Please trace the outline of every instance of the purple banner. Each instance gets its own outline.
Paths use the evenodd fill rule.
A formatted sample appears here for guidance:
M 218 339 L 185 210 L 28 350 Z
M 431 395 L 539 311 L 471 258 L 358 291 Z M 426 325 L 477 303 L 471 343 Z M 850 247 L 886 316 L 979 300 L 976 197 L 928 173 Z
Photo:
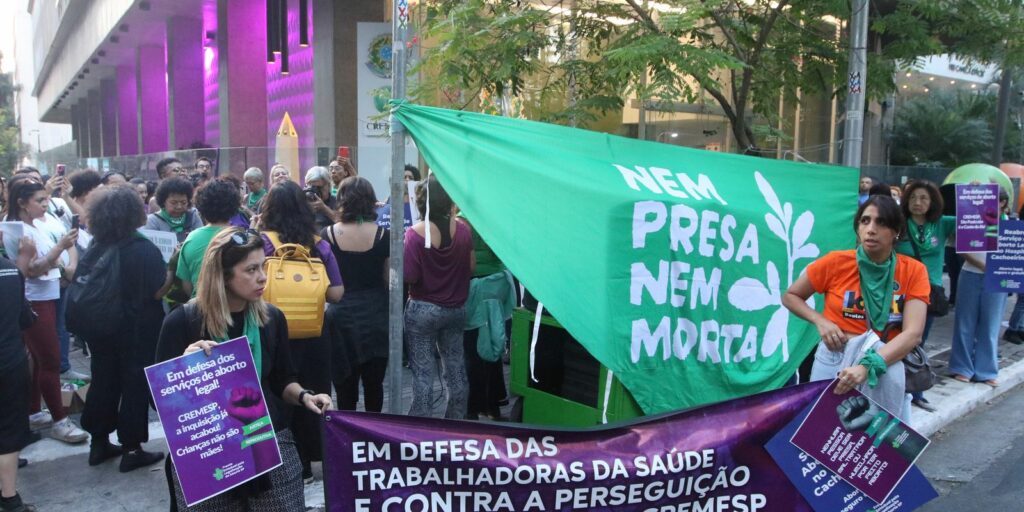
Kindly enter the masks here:
M 997 250 L 998 240 L 998 228 L 1000 217 L 998 195 L 999 197 L 999 186 L 995 184 L 962 185 L 955 185 L 956 202 L 956 252 L 991 252 Z
M 281 464 L 281 457 L 247 339 L 243 337 L 217 345 L 208 357 L 202 350 L 145 368 L 148 383 L 166 438 L 173 463 L 187 503 L 191 506 L 231 489 L 273 469 Z
M 984 291 L 992 293 L 1024 293 L 1024 220 L 1003 220 L 999 226 L 999 250 L 987 256 L 984 280 Z
M 833 392 L 839 380 L 834 380 L 825 390 L 792 437 L 791 442 L 848 483 L 877 503 L 883 503 L 900 482 L 929 443 L 928 439 L 915 431 L 892 414 L 855 390 L 839 396 Z
M 333 411 L 325 413 L 324 466 L 327 507 L 330 511 L 477 510 L 544 511 L 583 509 L 597 511 L 678 512 L 698 510 L 763 511 L 811 511 L 809 506 L 763 447 L 771 438 L 819 396 L 826 383 L 820 381 L 680 412 L 645 418 L 626 425 L 575 430 Z

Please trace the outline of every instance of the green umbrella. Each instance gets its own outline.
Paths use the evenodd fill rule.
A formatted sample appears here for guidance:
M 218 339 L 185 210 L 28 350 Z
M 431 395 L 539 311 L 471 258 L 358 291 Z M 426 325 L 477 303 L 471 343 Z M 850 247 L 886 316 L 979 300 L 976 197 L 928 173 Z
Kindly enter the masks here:
M 944 203 L 944 215 L 955 215 L 956 208 L 955 197 L 955 184 L 970 184 L 976 182 L 983 184 L 994 183 L 999 185 L 1002 190 L 1013 198 L 1012 185 L 1008 176 L 998 168 L 987 164 L 976 163 L 961 166 L 953 170 L 945 179 L 940 188 Z
M 1013 195 L 1013 188 L 1009 177 L 998 168 L 991 165 L 979 163 L 974 163 L 961 166 L 953 170 L 944 180 L 943 185 L 956 184 L 970 184 L 974 182 L 978 182 L 983 184 L 992 183 L 998 184 L 1007 194 Z

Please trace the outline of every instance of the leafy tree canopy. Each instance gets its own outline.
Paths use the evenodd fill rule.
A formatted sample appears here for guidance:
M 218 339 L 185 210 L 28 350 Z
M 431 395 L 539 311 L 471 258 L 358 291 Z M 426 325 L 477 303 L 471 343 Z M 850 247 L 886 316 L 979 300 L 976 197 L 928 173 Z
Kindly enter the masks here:
M 429 0 L 420 4 L 421 29 L 428 44 L 419 68 L 428 71 L 413 93 L 416 100 L 466 108 L 482 90 L 495 95 L 509 94 L 523 99 L 530 117 L 551 122 L 592 122 L 598 115 L 623 108 L 623 98 L 634 96 L 649 102 L 715 101 L 729 122 L 739 147 L 757 152 L 755 117 L 776 125 L 780 93 L 789 104 L 796 101 L 798 88 L 805 94 L 841 94 L 846 84 L 847 51 L 845 35 L 838 37 L 836 29 L 852 17 L 847 0 L 449 0 Z M 979 58 L 992 57 L 981 41 L 991 40 L 998 19 L 986 17 L 998 0 L 966 0 L 989 10 L 940 10 L 941 0 L 921 0 L 885 6 L 885 12 L 873 12 L 872 39 L 886 44 L 872 45 L 864 88 L 875 99 L 893 90 L 893 75 L 899 62 L 948 50 L 953 41 Z

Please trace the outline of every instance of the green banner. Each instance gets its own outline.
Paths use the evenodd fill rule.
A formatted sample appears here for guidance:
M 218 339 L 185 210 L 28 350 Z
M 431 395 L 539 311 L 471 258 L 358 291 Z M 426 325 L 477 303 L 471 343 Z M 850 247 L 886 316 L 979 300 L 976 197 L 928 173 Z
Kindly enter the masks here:
M 715 153 L 548 124 L 406 104 L 398 105 L 394 115 L 405 125 L 430 167 L 485 241 L 551 314 L 628 388 L 647 414 L 734 398 L 782 386 L 818 341 L 814 327 L 792 316 L 781 304 L 781 295 L 812 260 L 829 251 L 854 247 L 853 217 L 857 203 L 858 172 L 854 169 Z

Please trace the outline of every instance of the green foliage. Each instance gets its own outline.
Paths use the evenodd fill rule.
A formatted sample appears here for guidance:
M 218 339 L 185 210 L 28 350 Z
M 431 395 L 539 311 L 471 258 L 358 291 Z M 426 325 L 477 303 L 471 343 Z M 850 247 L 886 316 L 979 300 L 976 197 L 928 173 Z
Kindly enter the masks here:
M 988 161 L 992 151 L 997 99 L 997 95 L 987 94 L 933 92 L 927 95 L 917 96 L 899 107 L 893 129 L 891 161 L 895 165 L 928 165 L 954 167 L 968 163 Z M 1020 126 L 1012 122 L 1008 124 L 1007 143 L 1004 150 L 1005 161 L 1016 161 L 1022 148 Z
M 9 176 L 18 165 L 21 158 L 27 153 L 27 148 L 21 143 L 19 129 L 15 116 L 13 106 L 13 95 L 14 89 L 11 73 L 0 74 L 0 175 Z
M 472 106 L 480 91 L 519 96 L 529 118 L 555 122 L 584 124 L 623 107 L 623 99 L 633 95 L 647 102 L 716 102 L 728 119 L 739 147 L 754 150 L 762 128 L 755 124 L 777 125 L 779 96 L 790 106 L 798 101 L 798 89 L 804 97 L 844 95 L 848 55 L 846 34 L 837 37 L 834 21 L 852 18 L 848 0 L 661 0 L 652 3 L 641 0 L 425 0 L 419 6 L 420 27 L 427 45 L 419 69 L 426 72 L 412 95 L 417 101 L 461 108 Z M 872 36 L 884 42 L 880 51 L 869 51 L 868 74 L 862 80 L 869 99 L 879 99 L 894 89 L 893 77 L 898 65 L 926 55 L 950 51 L 982 59 L 1015 54 L 1017 41 L 1023 41 L 1020 0 L 913 0 L 886 4 L 882 12 L 872 11 Z

